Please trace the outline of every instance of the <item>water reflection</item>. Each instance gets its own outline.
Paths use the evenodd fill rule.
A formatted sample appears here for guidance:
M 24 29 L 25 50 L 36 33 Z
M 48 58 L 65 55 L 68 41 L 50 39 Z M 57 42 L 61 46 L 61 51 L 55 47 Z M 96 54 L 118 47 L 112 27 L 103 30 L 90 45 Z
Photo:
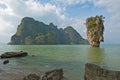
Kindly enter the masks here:
M 96 63 L 99 64 L 104 62 L 104 56 L 105 58 L 104 53 L 104 48 L 89 48 L 88 51 L 88 58 L 87 56 L 88 62 L 92 63 Z

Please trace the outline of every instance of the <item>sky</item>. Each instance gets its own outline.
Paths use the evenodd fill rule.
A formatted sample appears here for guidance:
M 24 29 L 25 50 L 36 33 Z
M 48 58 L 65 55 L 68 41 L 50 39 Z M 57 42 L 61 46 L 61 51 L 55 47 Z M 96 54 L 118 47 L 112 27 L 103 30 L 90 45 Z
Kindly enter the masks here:
M 83 38 L 87 39 L 86 32 L 86 28 L 85 24 L 86 18 L 93 16 L 99 15 L 103 15 L 105 18 L 104 27 L 105 25 L 104 38 L 104 43 L 102 44 L 120 44 L 120 5 L 120 0 L 0 0 L 0 43 L 6 43 L 10 42 L 10 40 L 11 36 L 15 34 L 18 26 L 20 23 L 22 18 L 25 17 L 31 17 L 35 19 L 36 20 L 41 21 L 47 24 L 51 23 L 51 22 L 58 26 L 58 28 L 64 28 L 67 26 L 71 26 L 78 31 Z

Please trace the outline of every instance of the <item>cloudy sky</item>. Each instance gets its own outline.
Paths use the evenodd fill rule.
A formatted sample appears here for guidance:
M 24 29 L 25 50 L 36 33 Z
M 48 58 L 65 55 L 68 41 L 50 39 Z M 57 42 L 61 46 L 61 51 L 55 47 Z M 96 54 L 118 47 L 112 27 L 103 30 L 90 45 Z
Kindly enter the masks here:
M 86 38 L 86 29 L 84 24 L 87 17 L 89 17 L 99 15 L 103 15 L 105 18 L 104 27 L 105 25 L 105 33 L 104 31 L 105 42 L 103 42 L 107 44 L 109 43 L 114 44 L 112 43 L 119 44 L 120 44 L 120 4 L 120 0 L 0 0 L 0 43 L 7 43 L 10 41 L 10 37 L 14 34 L 15 34 L 18 24 L 19 25 L 22 18 L 28 16 L 28 17 L 32 17 L 36 20 L 38 20 L 48 24 L 51 22 L 52 22 L 59 27 L 57 28 L 63 28 L 67 26 L 72 26 L 81 34 L 83 38 Z

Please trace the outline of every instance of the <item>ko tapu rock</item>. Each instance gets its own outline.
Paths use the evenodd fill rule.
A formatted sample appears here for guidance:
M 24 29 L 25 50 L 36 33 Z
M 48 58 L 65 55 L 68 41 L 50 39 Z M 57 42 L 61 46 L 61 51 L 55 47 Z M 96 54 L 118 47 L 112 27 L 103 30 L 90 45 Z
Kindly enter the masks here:
M 103 25 L 104 19 L 103 21 L 104 17 L 102 15 L 100 16 L 90 17 L 86 19 L 86 23 L 84 24 L 86 24 L 87 32 L 87 37 L 89 42 L 92 47 L 99 47 L 100 46 L 100 42 L 104 41 L 103 33 L 104 31 L 104 23 Z
M 69 26 L 63 29 L 61 28 L 59 28 L 55 25 L 53 23 L 47 24 L 44 23 L 33 19 L 34 18 L 28 17 L 24 17 L 21 21 L 19 25 L 18 26 L 16 33 L 11 37 L 11 40 L 9 44 L 18 45 L 46 45 L 46 44 L 48 45 L 53 44 L 51 45 L 56 44 L 88 44 L 88 41 L 82 38 L 82 37 L 73 27 Z

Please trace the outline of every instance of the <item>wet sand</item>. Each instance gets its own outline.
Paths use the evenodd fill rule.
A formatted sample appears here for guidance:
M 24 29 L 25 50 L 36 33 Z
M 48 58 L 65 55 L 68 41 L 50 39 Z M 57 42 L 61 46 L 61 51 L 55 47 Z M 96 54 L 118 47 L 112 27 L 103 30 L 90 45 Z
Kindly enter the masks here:
M 1 70 L 0 68 L 0 80 L 23 80 L 24 77 L 29 74 L 34 73 L 40 75 L 44 74 L 42 73 L 44 72 L 32 72 L 18 71 L 13 71 Z
M 0 80 L 22 80 L 25 75 L 26 74 L 21 73 L 17 73 L 9 72 L 1 72 L 0 75 Z

